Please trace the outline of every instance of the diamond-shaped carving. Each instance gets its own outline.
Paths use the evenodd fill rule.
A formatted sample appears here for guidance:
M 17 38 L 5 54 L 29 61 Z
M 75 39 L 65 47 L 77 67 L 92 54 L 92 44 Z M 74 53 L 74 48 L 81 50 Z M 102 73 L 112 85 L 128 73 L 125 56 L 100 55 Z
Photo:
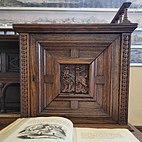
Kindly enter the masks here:
M 7 71 L 11 71 L 11 72 L 15 71 L 19 71 L 19 54 L 7 54 Z

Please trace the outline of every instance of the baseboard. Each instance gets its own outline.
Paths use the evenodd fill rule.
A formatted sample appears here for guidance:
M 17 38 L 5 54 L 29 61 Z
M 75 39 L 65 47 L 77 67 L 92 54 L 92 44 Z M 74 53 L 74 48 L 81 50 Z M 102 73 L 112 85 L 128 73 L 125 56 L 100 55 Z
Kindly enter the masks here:
M 142 126 L 135 126 L 138 130 L 142 132 Z

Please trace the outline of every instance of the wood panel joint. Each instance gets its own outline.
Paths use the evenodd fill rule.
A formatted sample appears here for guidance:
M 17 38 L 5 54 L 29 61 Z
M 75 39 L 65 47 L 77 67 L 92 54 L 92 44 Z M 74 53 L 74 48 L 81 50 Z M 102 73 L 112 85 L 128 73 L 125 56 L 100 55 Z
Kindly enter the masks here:
M 78 109 L 79 108 L 79 104 L 77 100 L 72 100 L 71 103 L 71 109 Z
M 75 49 L 71 49 L 71 57 L 74 58 L 79 58 L 79 50 L 74 48 Z
M 53 84 L 53 80 L 54 76 L 50 74 L 46 74 L 44 77 L 44 82 L 48 84 Z
M 105 84 L 105 77 L 103 76 L 96 76 L 95 79 L 95 83 L 99 85 L 100 84 L 101 85 Z

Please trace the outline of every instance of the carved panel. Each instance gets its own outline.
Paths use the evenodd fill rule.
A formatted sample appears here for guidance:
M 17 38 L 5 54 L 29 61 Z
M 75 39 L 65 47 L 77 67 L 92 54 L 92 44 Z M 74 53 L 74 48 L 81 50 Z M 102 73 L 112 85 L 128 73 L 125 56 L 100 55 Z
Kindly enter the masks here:
M 80 25 L 68 24 L 64 25 L 60 24 L 46 24 L 27 24 L 29 25 L 22 24 L 18 25 L 14 25 L 14 27 L 17 31 L 22 33 L 26 31 L 28 34 L 20 34 L 21 52 L 21 90 L 22 98 L 21 102 L 22 110 L 22 116 L 63 116 L 71 119 L 73 123 L 82 126 L 109 126 L 118 126 L 118 124 L 127 124 L 128 82 L 129 46 L 129 35 L 122 33 L 131 33 L 136 28 L 137 24 L 94 24 L 88 25 L 84 24 Z M 83 72 L 81 71 L 83 67 Z
M 129 45 L 130 39 L 130 34 L 123 34 L 122 37 L 123 42 L 122 43 L 122 66 L 121 81 L 121 87 L 120 102 L 120 108 L 119 112 L 120 110 L 119 123 L 122 124 L 127 124 L 128 110 L 128 97 L 129 85 L 128 81 L 129 83 L 129 69 L 130 59 L 129 55 L 130 49 L 130 43 Z
M 56 115 L 61 116 L 63 115 L 70 118 L 76 118 L 73 123 L 80 123 L 78 118 L 82 117 L 84 119 L 84 123 L 91 123 L 95 121 L 98 123 L 116 123 L 118 122 L 118 100 L 119 76 L 119 71 L 118 73 L 119 66 L 118 61 L 120 61 L 120 40 L 119 35 L 115 35 L 115 39 L 110 36 L 109 39 L 105 34 L 104 37 L 107 37 L 104 41 L 101 46 L 99 39 L 99 36 L 101 40 L 103 34 L 92 34 L 91 37 L 87 35 L 74 34 L 66 34 L 66 36 L 63 34 L 58 35 L 46 34 L 41 36 L 33 35 L 31 37 L 31 50 L 30 54 L 31 56 L 30 65 L 32 68 L 30 71 L 32 90 L 28 93 L 32 95 L 31 104 L 31 116 L 45 116 Z M 85 119 L 89 117 L 92 119 Z
M 76 73 L 76 93 L 88 94 L 88 93 L 89 87 L 88 89 L 89 86 L 88 81 L 89 83 L 88 79 L 89 81 L 89 66 L 87 65 L 76 65 L 75 69 Z
M 88 94 L 88 84 L 89 76 L 88 72 L 89 70 L 88 65 L 60 65 L 60 69 L 61 75 L 60 79 L 61 83 L 60 82 L 61 86 L 61 89 L 60 87 L 61 93 L 65 93 L 82 94 Z
M 19 54 L 7 54 L 7 71 L 12 72 L 18 72 L 19 70 Z
M 29 35 L 27 34 L 21 34 L 20 37 L 20 44 L 21 42 L 20 49 L 20 53 L 21 57 L 20 55 L 21 61 L 20 59 L 21 64 L 20 68 L 21 66 L 21 96 L 22 94 L 21 99 L 21 105 L 22 107 L 21 114 L 23 117 L 27 117 L 28 115 L 28 107 L 29 109 L 28 101 L 29 97 L 28 99 L 28 88 L 29 90 L 28 81 L 29 80 L 28 75 L 29 74 L 28 71 L 29 65 L 28 61 L 29 55 L 28 57 L 29 52 L 28 54 L 29 44 Z
M 60 75 L 61 73 L 60 82 L 61 85 L 60 86 L 61 88 L 60 87 L 61 93 L 76 93 L 76 86 L 75 88 L 76 82 L 75 80 L 76 76 L 75 69 L 75 65 L 60 65 L 60 73 L 61 71 Z

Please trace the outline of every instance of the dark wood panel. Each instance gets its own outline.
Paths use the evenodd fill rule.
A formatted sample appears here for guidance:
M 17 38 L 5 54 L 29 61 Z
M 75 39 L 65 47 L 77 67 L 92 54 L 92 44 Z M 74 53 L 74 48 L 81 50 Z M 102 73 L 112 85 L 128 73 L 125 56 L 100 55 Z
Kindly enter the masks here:
M 118 106 L 114 103 L 118 103 L 118 94 L 115 90 L 111 95 L 113 85 L 112 78 L 116 77 L 119 82 L 119 79 L 114 72 L 113 76 L 111 67 L 116 64 L 117 68 L 112 68 L 116 73 L 120 65 L 114 61 L 116 60 L 112 61 L 114 55 L 116 55 L 119 62 L 120 58 L 120 52 L 115 52 L 120 50 L 120 39 L 118 35 L 114 37 L 104 34 L 104 37 L 108 37 L 103 41 L 109 40 L 112 46 L 108 46 L 107 43 L 105 47 L 97 46 L 97 44 L 100 45 L 100 43 L 95 42 L 96 47 L 92 47 L 93 44 L 89 44 L 85 48 L 82 43 L 78 48 L 78 44 L 71 44 L 78 40 L 81 43 L 82 40 L 86 40 L 88 43 L 92 43 L 93 37 L 95 41 L 98 37 L 104 38 L 102 34 L 91 34 L 91 39 L 88 34 L 83 35 L 75 34 L 75 40 L 72 35 L 68 34 L 68 35 L 61 34 L 60 37 L 51 35 L 45 35 L 37 36 L 32 35 L 32 39 L 31 44 L 32 45 L 31 52 L 32 58 L 31 66 L 34 66 L 33 71 L 34 80 L 32 79 L 34 93 L 32 97 L 36 101 L 32 101 L 32 115 L 58 115 L 62 116 L 64 113 L 64 116 L 80 118 L 80 114 L 83 114 L 82 117 L 91 117 L 95 119 L 100 117 L 100 120 L 96 120 L 100 123 L 102 122 L 101 117 L 103 116 L 104 123 L 108 123 L 107 119 L 109 118 L 109 121 L 113 123 L 118 123 L 118 116 L 111 112 L 115 110 L 118 114 Z M 78 74 L 80 78 L 80 76 L 75 68 L 79 66 L 81 67 L 86 66 L 88 71 L 88 89 L 87 94 L 82 94 L 74 93 L 77 86 L 77 82 L 71 83 L 73 78 L 75 79 L 78 77 L 74 74 Z M 66 83 L 64 84 L 61 78 L 63 75 L 63 71 L 67 79 L 63 79 Z M 114 85 L 119 88 L 118 81 Z M 86 118 L 86 123 L 91 123 L 91 119 L 89 122 Z M 56 41 L 56 37 L 60 42 L 54 42 L 54 40 Z M 73 119 L 76 121 L 73 123 L 78 123 L 77 119 Z M 73 90 L 73 84 L 76 85 Z M 114 46 L 117 42 L 118 46 Z M 61 40 L 65 41 L 62 44 Z M 116 96 L 116 98 L 113 98 L 113 95 Z M 67 41 L 70 39 L 70 42 L 65 42 Z M 84 51 L 83 55 L 80 53 Z M 113 104 L 110 103 L 112 99 Z M 65 67 L 68 68 L 65 71 Z M 54 44 L 52 48 L 52 43 Z
M 13 25 L 14 29 L 18 32 L 25 33 L 25 32 L 30 33 L 50 33 L 48 34 L 55 33 L 114 33 L 129 33 L 133 32 L 137 25 L 136 23 L 126 24 L 128 23 L 113 24 L 113 23 L 111 24 L 78 24 L 56 24 L 56 26 L 53 24 L 15 24 Z
M 136 28 L 137 24 L 131 24 L 133 23 L 126 24 L 95 24 L 83 25 L 60 24 L 52 25 L 28 24 L 24 25 L 22 24 L 14 25 L 14 28 L 20 33 L 21 45 L 21 74 L 22 98 L 24 103 L 22 105 L 22 116 L 63 116 L 72 120 L 75 125 L 90 125 L 103 124 L 114 125 L 126 127 L 127 126 L 128 94 L 128 77 L 129 73 L 128 64 L 130 44 L 130 33 Z M 83 69 L 85 66 L 85 72 Z M 23 28 L 25 33 L 23 33 Z
M 1 130 L 16 120 L 18 118 L 10 118 L 4 117 L 6 118 L 0 118 L 0 130 Z
M 4 113 L 11 115 L 15 112 L 17 113 L 18 111 L 20 114 L 20 91 L 19 93 L 20 85 L 20 81 L 19 69 L 20 71 L 19 62 L 20 57 L 19 52 L 19 36 L 15 34 L 11 35 L 6 34 L 8 30 L 13 32 L 13 29 L 0 29 L 0 31 L 4 31 L 4 35 L 0 35 L 0 112 L 1 110 L 0 117 Z

